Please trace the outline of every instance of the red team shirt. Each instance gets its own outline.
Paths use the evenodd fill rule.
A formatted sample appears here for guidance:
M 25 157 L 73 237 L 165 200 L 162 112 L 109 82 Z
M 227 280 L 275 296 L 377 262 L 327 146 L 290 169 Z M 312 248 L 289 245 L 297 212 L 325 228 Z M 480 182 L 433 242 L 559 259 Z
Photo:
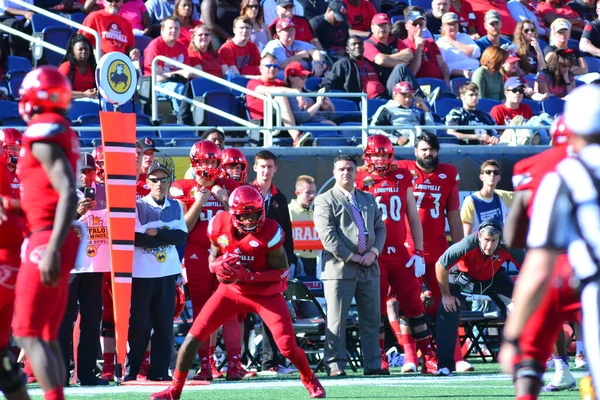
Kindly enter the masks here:
M 441 71 L 437 61 L 437 56 L 441 55 L 439 48 L 435 42 L 431 39 L 427 38 L 423 46 L 422 55 L 422 60 L 420 68 L 417 72 L 416 76 L 417 78 L 426 77 L 443 79 Z M 416 51 L 416 47 L 413 41 L 408 38 L 398 42 L 398 50 L 403 50 L 407 48 L 411 49 L 413 53 Z
M 198 65 L 201 65 L 204 72 L 214 75 L 218 77 L 223 77 L 223 74 L 221 66 L 223 63 L 217 53 L 206 52 L 202 53 L 198 51 L 194 50 L 188 48 L 188 53 L 189 65 L 194 67 Z
M 241 239 L 237 239 L 234 234 L 236 229 L 232 224 L 232 216 L 228 211 L 216 215 L 210 222 L 208 226 L 208 236 L 213 243 L 219 246 L 222 253 L 234 253 L 239 255 L 242 266 L 253 272 L 263 272 L 271 269 L 268 264 L 267 258 L 269 253 L 282 247 L 285 237 L 283 230 L 276 221 L 266 218 L 263 226 L 258 232 L 246 235 Z M 227 286 L 236 292 L 245 295 L 256 295 L 267 296 L 284 292 L 287 288 L 287 271 L 282 271 L 282 279 L 278 282 L 245 282 L 241 284 L 234 283 Z
M 131 25 L 128 20 L 119 15 L 112 15 L 103 10 L 90 13 L 83 22 L 83 25 L 91 28 L 95 30 L 99 33 L 101 42 L 101 51 L 105 54 L 111 52 L 115 52 L 126 53 L 127 48 L 134 47 L 135 43 L 135 39 Z M 78 31 L 88 38 L 93 46 L 95 46 L 95 37 L 87 32 Z
M 223 63 L 229 66 L 236 66 L 239 71 L 242 75 L 259 75 L 260 73 L 259 68 L 261 56 L 258 47 L 253 42 L 248 41 L 246 45 L 242 47 L 237 45 L 230 39 L 226 43 L 222 45 L 218 52 L 219 56 Z
M 20 181 L 17 175 L 16 170 L 12 172 L 5 167 L 7 173 L 7 177 L 10 187 L 10 194 L 9 194 L 12 199 L 19 200 L 20 198 Z
M 144 76 L 150 76 L 152 63 L 156 56 L 164 56 L 178 62 L 189 65 L 188 50 L 184 45 L 176 41 L 171 48 L 160 36 L 153 40 L 144 51 Z M 172 72 L 179 70 L 180 69 L 172 65 L 166 64 L 163 62 L 157 62 L 157 66 L 160 66 L 165 73 Z
M 86 74 L 82 74 L 79 68 L 75 68 L 75 72 L 74 77 L 72 83 L 72 87 L 74 91 L 83 92 L 87 90 L 96 88 L 95 74 L 93 69 L 89 68 Z M 64 62 L 58 68 L 60 72 L 68 78 L 70 77 L 70 62 Z
M 344 4 L 346 5 L 347 9 L 347 21 L 351 29 L 353 29 L 365 32 L 369 32 L 372 18 L 378 13 L 374 6 L 370 1 L 364 0 L 360 0 L 360 4 L 357 6 L 353 6 L 348 0 L 344 0 Z

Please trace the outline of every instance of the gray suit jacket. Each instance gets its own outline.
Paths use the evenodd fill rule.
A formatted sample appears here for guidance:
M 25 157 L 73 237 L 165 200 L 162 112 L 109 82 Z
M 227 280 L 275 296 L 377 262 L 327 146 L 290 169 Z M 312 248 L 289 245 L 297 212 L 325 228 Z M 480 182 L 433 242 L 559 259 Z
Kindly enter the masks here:
M 381 275 L 377 261 L 369 267 L 364 267 L 351 261 L 345 262 L 351 257 L 352 253 L 358 253 L 358 230 L 352 215 L 352 206 L 343 192 L 335 185 L 333 188 L 317 197 L 314 202 L 314 223 L 320 239 L 324 247 L 321 279 L 353 279 L 359 269 L 366 269 L 368 274 L 375 276 Z M 367 251 L 375 247 L 381 255 L 385 241 L 386 230 L 381 213 L 373 196 L 369 193 L 355 190 L 355 196 L 361 208 L 361 212 L 368 232 Z

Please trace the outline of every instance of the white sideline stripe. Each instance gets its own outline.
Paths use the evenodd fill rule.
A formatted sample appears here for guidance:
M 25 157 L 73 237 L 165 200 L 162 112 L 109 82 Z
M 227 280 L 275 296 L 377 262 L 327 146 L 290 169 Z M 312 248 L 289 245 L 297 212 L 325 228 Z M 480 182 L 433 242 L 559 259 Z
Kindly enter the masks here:
M 131 147 L 109 146 L 105 146 L 104 148 L 104 152 L 109 153 L 130 153 L 134 154 L 136 153 L 136 149 L 135 147 Z

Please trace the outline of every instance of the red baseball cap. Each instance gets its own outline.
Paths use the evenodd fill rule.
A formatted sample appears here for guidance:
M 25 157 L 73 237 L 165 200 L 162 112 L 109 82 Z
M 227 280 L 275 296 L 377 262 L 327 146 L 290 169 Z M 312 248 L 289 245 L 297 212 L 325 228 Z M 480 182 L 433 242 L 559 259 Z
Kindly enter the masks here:
M 375 14 L 371 21 L 371 25 L 389 24 L 390 24 L 390 20 L 387 14 L 383 13 Z
M 291 76 L 301 76 L 305 77 L 310 75 L 311 71 L 306 70 L 300 62 L 295 61 L 290 63 L 286 66 L 284 74 L 285 74 L 285 78 L 289 78 Z
M 409 82 L 405 81 L 401 81 L 394 85 L 393 90 L 393 95 L 397 94 L 406 93 L 414 93 L 414 90 L 412 86 Z
M 276 32 L 279 32 L 286 29 L 290 28 L 295 27 L 295 24 L 291 18 L 283 18 L 278 21 L 276 25 Z

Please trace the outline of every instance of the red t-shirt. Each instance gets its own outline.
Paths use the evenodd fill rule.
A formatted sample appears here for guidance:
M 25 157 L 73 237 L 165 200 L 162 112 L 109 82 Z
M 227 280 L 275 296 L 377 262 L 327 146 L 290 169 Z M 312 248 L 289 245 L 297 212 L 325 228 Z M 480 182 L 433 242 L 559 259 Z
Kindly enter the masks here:
M 210 52 L 206 52 L 202 53 L 198 51 L 194 50 L 188 48 L 188 55 L 189 65 L 193 67 L 201 65 L 203 71 L 216 76 L 222 78 L 223 76 L 221 65 L 224 64 L 218 55 Z
M 377 12 L 373 4 L 366 0 L 360 0 L 360 4 L 358 6 L 354 6 L 347 0 L 343 0 L 347 8 L 347 21 L 351 29 L 353 29 L 366 32 L 370 31 L 370 26 L 373 16 L 377 14 Z
M 90 13 L 83 22 L 83 25 L 93 29 L 99 33 L 101 42 L 101 51 L 105 54 L 111 52 L 120 52 L 126 55 L 126 50 L 135 45 L 135 39 L 131 25 L 126 19 L 119 15 L 112 15 L 103 10 Z M 87 32 L 78 31 L 88 38 L 93 46 L 95 46 L 95 37 Z
M 82 74 L 79 68 L 75 67 L 75 72 L 74 77 L 72 83 L 72 89 L 75 91 L 83 92 L 87 90 L 96 88 L 95 75 L 93 70 L 88 66 L 88 70 L 86 74 Z M 64 62 L 58 67 L 59 71 L 69 79 L 71 71 L 69 62 Z
M 442 74 L 437 62 L 437 56 L 441 55 L 440 51 L 436 43 L 432 39 L 426 38 L 423 46 L 422 53 L 422 60 L 420 68 L 415 76 L 418 78 L 425 77 L 443 79 Z M 398 42 L 398 49 L 402 50 L 409 47 L 414 53 L 416 49 L 414 42 L 408 38 Z
M 504 104 L 496 105 L 491 109 L 490 114 L 495 121 L 499 125 L 509 125 L 511 120 L 516 116 L 519 115 L 523 116 L 526 120 L 528 120 L 533 117 L 533 112 L 529 105 L 521 103 L 517 109 L 510 109 Z
M 368 99 L 374 98 L 385 93 L 386 90 L 382 83 L 379 81 L 378 74 L 373 65 L 367 60 L 363 58 L 363 61 L 355 60 L 359 69 L 360 76 L 361 82 L 361 87 L 364 92 L 368 94 Z
M 133 29 L 144 30 L 143 20 L 142 13 L 147 12 L 148 11 L 143 0 L 129 0 L 121 4 L 118 14 L 128 20 L 131 24 Z M 96 3 L 100 9 L 105 9 L 103 1 L 99 1 Z
M 264 119 L 264 104 L 263 100 L 250 95 L 246 95 L 246 101 L 247 107 L 249 111 L 251 119 L 258 120 Z M 280 80 L 268 81 L 264 81 L 257 79 L 251 79 L 247 84 L 247 88 L 254 91 L 258 86 L 266 86 L 283 87 L 285 86 L 284 82 Z
M 136 183 L 136 199 L 140 199 L 144 197 L 150 193 L 150 188 L 147 184 L 146 179 L 147 181 L 147 174 L 141 172 Z
M 292 19 L 295 25 L 296 31 L 295 36 L 295 40 L 298 40 L 310 43 L 314 38 L 315 34 L 308 21 L 306 18 L 294 15 Z M 278 16 L 272 23 L 269 27 L 273 37 L 276 38 L 276 25 L 280 18 Z
M 191 41 L 192 35 L 192 33 L 195 27 L 202 24 L 201 22 L 197 20 L 193 20 L 192 22 L 192 26 L 187 28 L 183 28 L 183 26 L 180 30 L 180 34 L 177 40 L 180 43 L 187 49 Z
M 171 48 L 160 36 L 151 41 L 144 51 L 144 76 L 150 76 L 152 63 L 156 56 L 164 56 L 174 60 L 185 64 L 189 64 L 188 59 L 188 53 L 186 48 L 180 43 L 176 41 Z M 172 72 L 180 69 L 172 65 L 159 62 L 156 65 L 162 67 L 163 72 Z
M 456 13 L 459 19 L 460 25 L 466 29 L 466 28 L 471 26 L 476 27 L 477 23 L 475 15 L 471 6 L 468 2 L 461 2 L 462 7 L 460 12 L 457 11 L 451 3 L 450 12 Z
M 231 39 L 222 45 L 218 52 L 219 55 L 224 64 L 228 66 L 236 66 L 242 75 L 259 75 L 260 53 L 257 46 L 249 40 L 246 45 L 242 47 L 235 45 Z
M 569 19 L 567 20 L 574 19 L 581 19 L 581 16 L 569 6 L 565 5 L 561 7 L 555 7 L 551 6 L 548 2 L 544 1 L 539 1 L 537 4 L 536 10 L 543 16 L 550 14 L 556 13 L 560 18 Z
M 502 23 L 501 33 L 512 37 L 514 33 L 517 23 L 510 14 L 505 0 L 463 0 L 463 8 L 467 2 L 471 7 L 475 15 L 477 29 L 477 33 L 482 37 L 486 35 L 487 33 L 484 27 L 484 21 L 485 13 L 490 10 L 493 9 L 497 11 L 501 17 Z

